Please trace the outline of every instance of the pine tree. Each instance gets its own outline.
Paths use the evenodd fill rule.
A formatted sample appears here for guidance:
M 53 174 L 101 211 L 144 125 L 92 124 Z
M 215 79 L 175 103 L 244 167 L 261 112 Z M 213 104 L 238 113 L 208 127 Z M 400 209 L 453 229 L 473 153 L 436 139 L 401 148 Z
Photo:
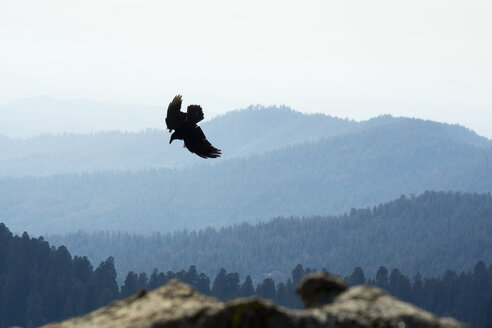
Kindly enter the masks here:
M 130 271 L 127 275 L 125 279 L 124 283 L 121 288 L 121 292 L 120 294 L 121 298 L 126 298 L 135 294 L 138 290 L 138 275 Z
M 258 284 L 256 291 L 256 294 L 265 299 L 267 299 L 274 300 L 276 297 L 276 293 L 275 284 L 274 280 L 270 278 L 265 278 L 262 283 Z
M 346 279 L 347 283 L 351 286 L 360 285 L 362 285 L 366 283 L 366 280 L 362 268 L 358 267 L 356 267 L 353 271 L 351 275 Z
M 245 280 L 241 286 L 239 294 L 240 297 L 247 297 L 251 296 L 255 294 L 255 289 L 253 285 L 252 279 L 250 275 L 248 275 L 245 279 Z
M 292 280 L 294 285 L 297 286 L 300 282 L 305 273 L 302 265 L 301 264 L 297 264 L 295 268 L 293 270 L 291 274 L 292 274 Z
M 227 294 L 225 278 L 226 280 L 226 270 L 222 267 L 214 280 L 211 292 L 212 296 L 219 298 L 217 299 L 225 300 Z

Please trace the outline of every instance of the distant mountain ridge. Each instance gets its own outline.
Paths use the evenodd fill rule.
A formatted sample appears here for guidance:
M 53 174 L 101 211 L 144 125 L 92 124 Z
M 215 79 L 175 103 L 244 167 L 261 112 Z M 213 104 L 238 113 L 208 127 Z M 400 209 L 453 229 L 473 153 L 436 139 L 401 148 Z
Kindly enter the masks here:
M 205 123 L 204 127 L 213 139 L 222 142 L 224 149 L 229 150 L 229 157 L 237 157 L 260 153 L 310 141 L 316 141 L 320 139 L 351 132 L 357 129 L 359 123 L 345 119 L 338 118 L 323 114 L 304 114 L 285 106 L 275 107 L 266 107 L 258 105 L 241 110 L 236 110 L 217 117 L 213 120 Z
M 221 159 L 207 162 L 182 149 L 179 142 L 169 145 L 169 133 L 163 129 L 149 129 L 138 132 L 129 132 L 113 131 L 84 134 L 65 133 L 56 135 L 45 135 L 24 139 L 14 139 L 0 136 L 0 176 L 23 176 L 28 175 L 39 176 L 81 172 L 141 170 L 152 168 L 177 168 L 206 163 L 217 164 L 232 158 L 246 157 L 301 144 L 382 127 L 400 126 L 403 122 L 420 126 L 424 129 L 431 129 L 458 143 L 464 143 L 477 147 L 492 147 L 492 142 L 461 126 L 404 118 L 395 118 L 387 115 L 360 122 L 336 118 L 322 114 L 303 114 L 286 107 L 273 107 L 251 106 L 247 109 L 230 112 L 202 124 L 207 137 L 222 150 L 223 155 Z M 159 116 L 158 120 L 164 128 L 163 117 Z
M 95 229 L 133 231 L 172 231 L 186 228 L 191 229 L 265 220 L 278 216 L 296 216 L 338 214 L 355 207 L 370 206 L 393 199 L 402 194 L 416 194 L 429 190 L 450 190 L 468 192 L 489 192 L 492 185 L 492 147 L 487 146 L 489 142 L 460 127 L 444 125 L 432 122 L 409 119 L 390 119 L 391 124 L 378 124 L 377 119 L 370 122 L 374 126 L 327 138 L 293 145 L 259 154 L 223 160 L 213 165 L 203 164 L 181 169 L 150 169 L 131 172 L 98 172 L 87 174 L 70 174 L 39 178 L 0 178 L 0 216 L 14 231 L 27 230 L 38 233 Z
M 18 138 L 27 138 L 43 134 L 78 133 L 93 133 L 94 131 L 111 130 L 134 131 L 149 128 L 162 126 L 162 122 L 165 110 L 165 106 L 120 105 L 97 101 L 78 99 L 58 99 L 46 96 L 37 96 L 8 102 L 0 106 L 0 134 Z
M 84 134 L 67 133 L 56 135 L 43 135 L 26 139 L 0 138 L 0 147 L 5 151 L 0 154 L 0 176 L 47 175 L 80 172 L 91 172 L 107 170 L 137 170 L 161 167 L 174 168 L 207 162 L 181 149 L 179 141 L 169 146 L 170 133 L 163 129 L 148 129 L 140 132 L 129 132 L 113 131 Z M 213 161 L 214 164 L 225 159 L 247 156 L 304 142 L 311 141 L 345 132 L 357 126 L 356 122 L 334 118 L 326 115 L 308 115 L 296 112 L 286 107 L 270 107 L 252 106 L 247 109 L 228 113 L 201 124 L 209 140 L 223 151 L 223 157 Z M 159 120 L 164 127 L 163 115 Z

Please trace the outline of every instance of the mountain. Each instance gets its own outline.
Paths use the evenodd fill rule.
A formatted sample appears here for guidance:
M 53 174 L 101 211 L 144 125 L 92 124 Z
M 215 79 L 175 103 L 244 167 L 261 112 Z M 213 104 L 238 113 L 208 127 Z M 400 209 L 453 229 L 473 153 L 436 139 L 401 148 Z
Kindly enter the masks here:
M 22 176 L 29 175 L 40 176 L 69 173 L 82 172 L 141 170 L 152 168 L 181 168 L 208 162 L 182 149 L 182 143 L 178 141 L 169 146 L 170 134 L 164 129 L 163 110 L 151 109 L 138 115 L 147 119 L 146 123 L 139 125 L 130 108 L 108 107 L 103 104 L 96 104 L 80 102 L 62 102 L 56 105 L 52 105 L 53 100 L 47 98 L 45 107 L 56 107 L 50 117 L 60 116 L 58 123 L 64 121 L 62 117 L 72 112 L 61 113 L 63 108 L 90 108 L 83 118 L 74 118 L 73 124 L 91 125 L 89 130 L 96 130 L 95 122 L 89 123 L 96 117 L 107 117 L 99 122 L 100 126 L 118 127 L 123 128 L 130 123 L 139 126 L 153 126 L 160 125 L 163 129 L 148 129 L 137 132 L 108 131 L 85 134 L 65 133 L 53 135 L 49 134 L 24 139 L 16 138 L 0 137 L 0 176 Z M 432 122 L 384 116 L 362 122 L 349 121 L 321 114 L 303 114 L 286 107 L 270 107 L 252 106 L 246 109 L 234 111 L 205 122 L 201 125 L 209 140 L 222 150 L 223 157 L 207 163 L 217 164 L 232 158 L 246 157 L 301 144 L 378 128 L 404 127 L 405 124 L 422 125 L 424 129 L 433 129 L 434 133 L 457 143 L 465 143 L 478 148 L 489 147 L 492 143 L 488 140 L 463 127 Z M 7 132 L 11 129 L 19 132 L 24 128 L 30 128 L 28 123 L 21 127 L 5 119 L 0 122 L 0 131 Z M 19 104 L 20 112 L 15 112 L 19 119 L 22 111 L 26 111 L 36 104 L 42 108 L 44 102 L 38 99 L 30 105 L 23 103 Z M 36 116 L 37 126 L 51 127 L 43 118 Z M 31 112 L 22 116 L 22 124 L 33 120 Z M 51 129 L 55 131 L 72 128 L 69 126 L 58 126 Z M 0 108 L 0 113 L 5 112 L 5 108 Z M 79 131 L 85 131 L 89 127 L 85 127 Z
M 57 99 L 46 96 L 38 96 L 9 102 L 0 106 L 0 134 L 17 138 L 27 138 L 42 134 L 71 132 L 72 133 L 90 133 L 103 130 L 113 130 L 134 131 L 149 128 L 162 126 L 165 108 L 158 106 L 121 105 L 85 100 L 67 100 Z
M 104 170 L 138 170 L 156 167 L 165 167 L 170 168 L 187 166 L 205 162 L 181 148 L 182 142 L 178 141 L 169 146 L 170 135 L 167 130 L 148 129 L 137 132 L 108 131 L 88 134 L 67 133 L 55 135 L 43 135 L 25 139 L 0 137 L 0 148 L 4 150 L 0 154 L 0 176 L 47 175 L 78 172 L 92 172 Z M 308 115 L 296 112 L 286 107 L 271 107 L 267 108 L 255 106 L 244 110 L 231 112 L 202 124 L 207 137 L 222 150 L 223 156 L 212 163 L 216 163 L 230 158 L 246 156 L 339 134 L 352 130 L 358 126 L 356 122 L 334 118 L 326 115 Z M 154 122 L 163 125 L 163 116 Z
M 208 226 L 221 226 L 244 222 L 256 222 L 278 216 L 296 216 L 336 214 L 358 207 L 372 206 L 395 198 L 403 194 L 416 194 L 429 190 L 451 190 L 467 192 L 489 192 L 492 185 L 492 147 L 483 144 L 466 134 L 468 140 L 456 132 L 456 127 L 412 119 L 396 119 L 390 124 L 376 124 L 372 127 L 312 142 L 308 142 L 250 156 L 225 160 L 214 165 L 204 164 L 178 169 L 150 169 L 133 172 L 100 172 L 80 174 L 69 174 L 46 177 L 0 178 L 0 218 L 16 231 L 28 230 L 37 233 L 100 229 L 128 231 L 170 231 L 182 229 L 196 229 Z
M 322 114 L 303 114 L 284 106 L 278 107 L 265 107 L 257 105 L 241 110 L 232 111 L 207 122 L 203 125 L 211 139 L 220 143 L 228 158 L 246 156 L 311 141 L 316 141 L 328 137 L 344 134 L 356 130 L 360 124 L 356 122 L 337 118 Z

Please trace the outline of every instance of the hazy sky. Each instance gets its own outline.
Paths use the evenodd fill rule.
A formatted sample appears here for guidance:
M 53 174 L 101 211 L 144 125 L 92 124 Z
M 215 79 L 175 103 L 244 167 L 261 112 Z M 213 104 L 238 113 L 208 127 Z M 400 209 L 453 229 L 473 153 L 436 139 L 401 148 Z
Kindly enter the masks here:
M 394 1 L 329 1 L 209 0 L 205 1 L 105 0 L 0 0 L 0 104 L 19 98 L 42 95 L 66 99 L 88 99 L 124 104 L 166 105 L 176 93 L 184 94 L 185 103 L 202 103 L 208 117 L 253 104 L 285 104 L 302 112 L 318 112 L 360 120 L 386 113 L 398 116 L 416 117 L 463 124 L 492 139 L 492 0 Z

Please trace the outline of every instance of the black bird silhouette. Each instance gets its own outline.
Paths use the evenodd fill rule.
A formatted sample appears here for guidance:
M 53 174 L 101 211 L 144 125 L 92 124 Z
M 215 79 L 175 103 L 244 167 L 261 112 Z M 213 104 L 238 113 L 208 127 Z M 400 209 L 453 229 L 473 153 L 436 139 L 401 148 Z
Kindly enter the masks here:
M 176 95 L 168 107 L 166 120 L 166 125 L 170 132 L 174 130 L 171 136 L 169 143 L 176 139 L 180 139 L 184 141 L 184 145 L 190 152 L 194 153 L 203 158 L 215 158 L 220 157 L 221 151 L 213 146 L 206 138 L 201 128 L 196 124 L 202 120 L 203 120 L 204 116 L 201 106 L 197 105 L 189 105 L 186 113 L 181 111 L 182 99 L 182 95 Z

